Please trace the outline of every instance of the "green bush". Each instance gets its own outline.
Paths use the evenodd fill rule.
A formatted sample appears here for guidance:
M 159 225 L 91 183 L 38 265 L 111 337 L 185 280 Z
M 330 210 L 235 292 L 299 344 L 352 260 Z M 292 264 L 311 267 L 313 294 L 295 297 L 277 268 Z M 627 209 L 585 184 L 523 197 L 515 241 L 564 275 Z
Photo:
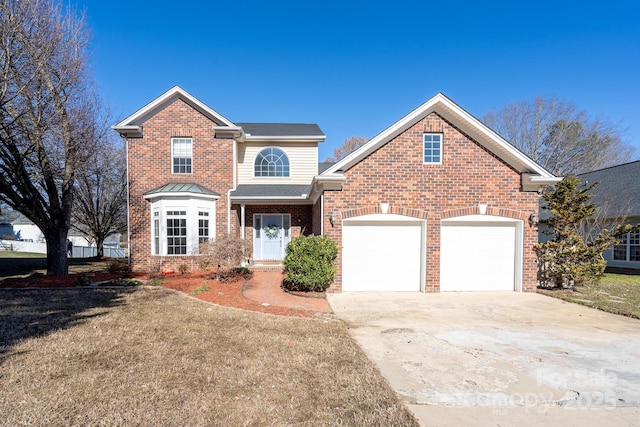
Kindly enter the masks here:
M 283 286 L 289 290 L 322 292 L 333 282 L 336 271 L 334 262 L 337 257 L 337 246 L 335 242 L 325 236 L 300 236 L 295 238 L 288 244 L 284 261 L 285 279 Z

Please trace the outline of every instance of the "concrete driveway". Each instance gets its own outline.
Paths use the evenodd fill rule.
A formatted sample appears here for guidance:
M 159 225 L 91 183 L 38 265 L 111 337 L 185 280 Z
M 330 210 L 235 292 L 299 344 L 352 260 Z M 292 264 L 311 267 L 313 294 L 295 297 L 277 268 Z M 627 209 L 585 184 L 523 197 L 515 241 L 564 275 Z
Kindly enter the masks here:
M 354 337 L 394 388 L 425 426 L 507 426 L 537 426 L 595 425 L 640 426 L 640 321 L 610 314 L 536 294 L 524 293 L 454 293 L 432 294 L 408 293 L 344 293 L 327 296 L 336 315 L 345 321 Z

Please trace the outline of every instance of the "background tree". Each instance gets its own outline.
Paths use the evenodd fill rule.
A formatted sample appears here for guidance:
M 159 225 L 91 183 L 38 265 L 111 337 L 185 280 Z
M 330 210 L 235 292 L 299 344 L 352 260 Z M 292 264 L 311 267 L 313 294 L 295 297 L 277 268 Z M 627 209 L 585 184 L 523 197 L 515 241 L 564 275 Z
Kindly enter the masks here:
M 82 131 L 92 128 L 98 103 L 92 88 L 88 67 L 87 45 L 89 36 L 83 19 L 52 0 L 0 0 L 0 200 L 23 214 L 38 226 L 46 238 L 47 252 L 47 274 L 62 275 L 67 273 L 66 241 L 70 222 L 76 173 L 85 162 L 92 149 L 92 141 L 86 138 Z
M 364 137 L 352 137 L 345 139 L 343 145 L 334 149 L 334 155 L 331 157 L 329 157 L 324 161 L 329 162 L 336 162 L 342 159 L 366 143 L 367 139 Z
M 622 140 L 622 127 L 602 118 L 592 118 L 584 111 L 577 108 L 574 103 L 554 97 L 537 96 L 533 100 L 510 104 L 498 110 L 491 111 L 482 118 L 483 122 L 549 171 L 560 176 L 590 171 L 630 161 L 634 149 Z
M 90 238 L 96 243 L 98 257 L 104 256 L 103 245 L 106 238 L 112 234 L 125 232 L 127 228 L 127 183 L 126 156 L 123 144 L 119 146 L 107 136 L 112 134 L 103 132 L 102 135 L 96 135 L 96 140 L 101 140 L 102 142 L 82 168 L 77 177 L 76 190 L 72 214 L 72 227 Z M 106 126 L 101 130 L 106 131 L 110 130 Z
M 581 187 L 580 179 L 572 175 L 568 175 L 554 187 L 548 188 L 543 195 L 545 203 L 543 209 L 550 211 L 551 215 L 544 223 L 549 228 L 542 232 L 554 238 L 537 246 L 541 284 L 548 287 L 569 288 L 589 282 L 598 282 L 604 273 L 606 262 L 602 256 L 602 252 L 613 244 L 618 243 L 621 235 L 635 229 L 631 225 L 625 224 L 616 225 L 614 231 L 600 226 L 597 234 L 585 239 L 584 230 L 585 224 L 593 219 L 598 210 L 598 205 L 589 202 L 594 197 L 590 192 L 598 183 Z

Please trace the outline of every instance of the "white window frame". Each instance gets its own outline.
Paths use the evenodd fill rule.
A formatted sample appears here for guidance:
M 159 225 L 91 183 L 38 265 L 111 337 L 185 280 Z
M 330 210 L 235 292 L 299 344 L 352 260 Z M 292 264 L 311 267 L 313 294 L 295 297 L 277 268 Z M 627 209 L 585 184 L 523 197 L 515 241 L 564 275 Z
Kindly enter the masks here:
M 291 177 L 291 163 L 288 155 L 281 147 L 271 146 L 262 148 L 258 153 L 257 153 L 253 163 L 253 178 L 266 178 L 268 179 L 289 178 Z M 272 150 L 274 149 L 278 150 L 283 154 L 278 159 L 285 159 L 287 164 L 286 165 L 286 175 L 261 175 L 256 174 L 256 164 L 261 156 L 266 157 L 262 154 L 267 150 Z
M 199 243 L 205 243 L 211 240 L 211 224 L 210 213 L 208 209 L 198 209 L 198 237 Z M 206 225 L 203 226 L 201 225 L 203 221 L 206 221 Z M 206 231 L 206 236 L 201 232 Z
M 444 137 L 443 133 L 432 132 L 430 133 L 424 133 L 422 141 L 422 156 L 423 164 L 442 164 L 443 156 L 443 145 Z M 426 147 L 427 141 L 426 142 L 427 137 L 432 137 L 437 135 L 439 138 L 439 150 L 438 161 L 427 161 L 426 157 L 426 153 L 428 148 Z M 429 157 L 431 158 L 435 157 L 432 152 Z M 433 146 L 429 148 L 433 151 Z
M 168 196 L 164 196 L 151 200 L 151 215 L 150 234 L 151 256 L 192 256 L 198 253 L 200 241 L 199 230 L 199 225 L 200 213 L 208 213 L 206 217 L 209 221 L 209 240 L 215 239 L 216 231 L 216 206 L 217 198 L 182 197 Z M 186 219 L 186 226 L 187 230 L 186 241 L 186 254 L 168 254 L 167 218 L 178 218 L 175 216 L 169 216 L 166 212 L 184 211 L 185 215 L 181 217 Z M 157 219 L 159 222 L 159 248 L 156 248 L 155 223 Z
M 620 243 L 613 246 L 612 261 L 634 262 L 640 262 L 640 259 L 632 260 L 631 257 L 631 247 L 640 247 L 640 231 L 636 231 L 631 233 L 627 233 L 622 236 Z M 625 255 L 624 259 L 618 258 L 616 256 L 616 249 L 624 249 Z
M 189 137 L 171 137 L 171 170 L 172 174 L 181 175 L 188 175 L 193 173 L 193 139 Z M 182 153 L 176 154 L 175 149 L 176 144 L 186 142 L 188 141 L 189 145 L 189 150 L 188 156 Z M 188 168 L 189 170 L 184 172 L 176 171 L 176 167 L 180 168 L 182 165 L 176 165 L 176 159 L 189 159 L 190 161 Z M 184 167 L 187 168 L 186 164 Z

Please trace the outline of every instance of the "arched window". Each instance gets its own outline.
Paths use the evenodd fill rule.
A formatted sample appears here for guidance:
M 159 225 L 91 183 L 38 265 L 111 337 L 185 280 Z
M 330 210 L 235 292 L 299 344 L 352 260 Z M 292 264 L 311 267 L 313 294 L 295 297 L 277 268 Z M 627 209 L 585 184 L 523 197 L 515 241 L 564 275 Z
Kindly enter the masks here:
M 290 167 L 288 158 L 284 152 L 280 149 L 275 147 L 269 147 L 264 149 L 257 155 L 254 166 L 254 177 L 290 177 Z

